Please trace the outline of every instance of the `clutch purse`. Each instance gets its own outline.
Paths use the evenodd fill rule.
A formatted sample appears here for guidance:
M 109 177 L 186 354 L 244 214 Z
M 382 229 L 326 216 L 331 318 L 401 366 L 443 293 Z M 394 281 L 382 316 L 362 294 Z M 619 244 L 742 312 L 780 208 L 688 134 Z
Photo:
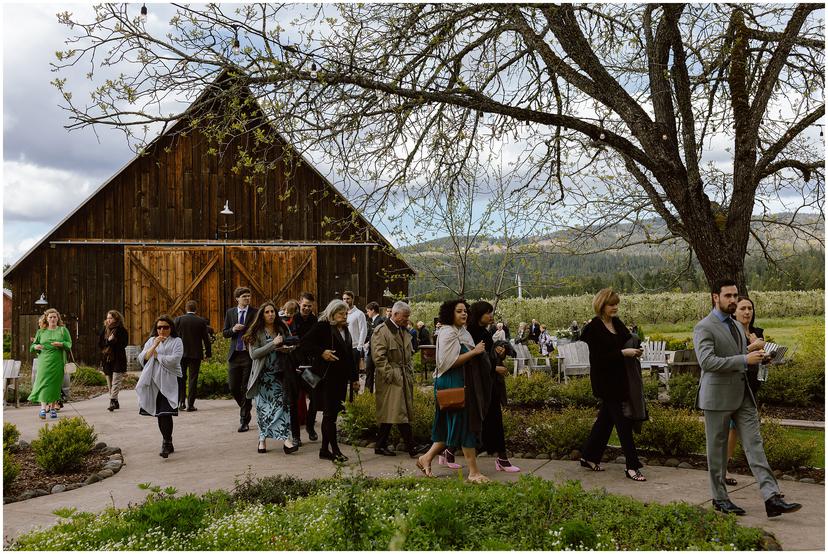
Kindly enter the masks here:
M 460 410 L 464 408 L 465 404 L 465 387 L 459 387 L 455 388 L 452 388 L 437 390 L 437 400 L 439 408 L 442 411 Z
M 72 360 L 71 362 L 65 363 L 64 368 L 64 374 L 74 374 L 77 370 L 77 365 L 74 360 L 74 357 L 71 350 L 69 350 L 69 354 Z
M 299 368 L 301 371 L 301 377 L 303 380 L 310 388 L 315 389 L 319 383 L 323 380 L 324 376 L 318 375 L 312 371 L 312 366 L 300 366 Z

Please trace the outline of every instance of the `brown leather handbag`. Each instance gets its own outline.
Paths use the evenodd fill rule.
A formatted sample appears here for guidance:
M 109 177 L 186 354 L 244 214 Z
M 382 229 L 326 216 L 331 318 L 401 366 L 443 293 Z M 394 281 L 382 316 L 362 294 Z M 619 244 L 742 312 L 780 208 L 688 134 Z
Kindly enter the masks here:
M 455 388 L 452 388 L 437 390 L 437 400 L 439 408 L 442 411 L 460 410 L 464 408 L 465 404 L 465 387 L 459 387 Z

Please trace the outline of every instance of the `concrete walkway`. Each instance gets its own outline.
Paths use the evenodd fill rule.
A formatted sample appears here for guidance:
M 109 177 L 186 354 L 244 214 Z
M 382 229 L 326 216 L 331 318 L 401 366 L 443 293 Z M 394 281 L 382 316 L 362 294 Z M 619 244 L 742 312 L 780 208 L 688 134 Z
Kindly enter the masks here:
M 143 500 L 147 494 L 136 486 L 146 482 L 164 486 L 175 486 L 179 492 L 201 493 L 213 489 L 232 489 L 235 480 L 250 472 L 258 476 L 289 474 L 302 478 L 332 477 L 335 471 L 334 464 L 317 458 L 319 443 L 306 443 L 295 455 L 285 456 L 279 443 L 268 443 L 268 454 L 257 454 L 257 432 L 254 425 L 249 433 L 237 433 L 238 409 L 232 400 L 200 400 L 197 413 L 183 413 L 175 419 L 174 440 L 176 452 L 165 460 L 158 456 L 161 440 L 155 419 L 138 416 L 135 392 L 130 390 L 120 393 L 121 410 L 111 413 L 106 410 L 108 399 L 101 397 L 65 406 L 60 417 L 82 414 L 95 428 L 100 440 L 122 449 L 126 466 L 114 477 L 76 490 L 40 497 L 3 506 L 4 539 L 8 540 L 36 526 L 50 526 L 58 519 L 51 512 L 59 507 L 75 507 L 83 511 L 97 512 L 109 505 L 123 507 Z M 642 501 L 664 503 L 679 500 L 710 507 L 708 476 L 704 471 L 659 467 L 644 467 L 647 483 L 640 483 L 624 478 L 622 465 L 606 463 L 604 473 L 587 472 L 575 462 L 527 459 L 514 461 L 524 470 L 555 482 L 578 479 L 586 489 L 604 488 L 610 493 L 627 495 Z M 774 534 L 785 550 L 825 550 L 825 486 L 783 481 L 780 485 L 788 500 L 802 503 L 804 508 L 795 514 L 768 519 L 755 481 L 750 476 L 736 476 L 740 484 L 731 493 L 731 499 L 749 512 L 739 520 L 743 525 L 761 527 Z M 401 474 L 419 474 L 409 456 L 377 457 L 372 450 L 361 449 L 362 467 L 367 475 L 392 477 Z M 10 408 L 4 408 L 4 420 L 16 424 L 23 440 L 32 441 L 43 424 L 34 408 Z M 495 472 L 492 458 L 481 458 L 483 473 L 499 481 L 516 480 L 518 475 Z M 435 475 L 454 476 L 452 472 L 435 464 Z M 343 445 L 343 450 L 355 464 L 357 456 L 352 448 Z

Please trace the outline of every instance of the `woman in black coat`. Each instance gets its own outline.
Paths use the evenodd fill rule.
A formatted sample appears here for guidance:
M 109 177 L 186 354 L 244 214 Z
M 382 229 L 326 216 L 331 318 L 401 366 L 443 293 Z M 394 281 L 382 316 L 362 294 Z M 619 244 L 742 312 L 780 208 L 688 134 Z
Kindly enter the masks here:
M 359 389 L 358 370 L 353 357 L 351 337 L 347 325 L 347 315 L 348 307 L 342 300 L 333 300 L 319 316 L 319 321 L 302 337 L 299 350 L 315 359 L 313 371 L 324 379 L 317 385 L 319 403 L 323 409 L 322 434 L 322 441 L 319 458 L 342 462 L 349 460 L 338 447 L 336 433 L 336 420 L 339 413 L 343 410 L 349 383 L 354 387 L 356 393 Z
M 646 480 L 639 470 L 642 466 L 637 454 L 633 437 L 632 421 L 623 415 L 622 403 L 629 397 L 624 357 L 641 357 L 642 349 L 623 347 L 631 336 L 625 324 L 616 316 L 620 298 L 610 287 L 597 292 L 593 300 L 593 307 L 597 315 L 581 330 L 580 339 L 589 346 L 590 378 L 594 396 L 602 400 L 598 415 L 582 451 L 581 465 L 594 471 L 603 471 L 600 464 L 614 425 L 622 446 L 626 462 L 625 477 L 637 481 Z
M 129 342 L 128 333 L 123 324 L 123 316 L 116 310 L 109 310 L 107 314 L 103 328 L 99 334 L 99 341 L 98 345 L 101 351 L 101 368 L 106 377 L 110 397 L 109 412 L 119 408 L 118 395 L 121 389 L 122 380 L 127 369 L 126 348 Z

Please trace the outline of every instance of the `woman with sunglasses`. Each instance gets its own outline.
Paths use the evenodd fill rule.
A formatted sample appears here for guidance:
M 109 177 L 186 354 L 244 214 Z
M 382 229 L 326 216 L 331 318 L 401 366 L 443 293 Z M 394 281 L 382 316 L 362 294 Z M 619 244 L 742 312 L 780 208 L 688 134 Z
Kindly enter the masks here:
M 162 314 L 153 325 L 153 330 L 138 357 L 139 362 L 143 368 L 141 376 L 136 386 L 140 415 L 157 417 L 158 426 L 162 436 L 162 447 L 159 455 L 166 459 L 174 450 L 172 439 L 173 423 L 172 416 L 178 416 L 178 379 L 183 376 L 180 363 L 183 355 L 183 341 L 178 337 L 172 317 Z

